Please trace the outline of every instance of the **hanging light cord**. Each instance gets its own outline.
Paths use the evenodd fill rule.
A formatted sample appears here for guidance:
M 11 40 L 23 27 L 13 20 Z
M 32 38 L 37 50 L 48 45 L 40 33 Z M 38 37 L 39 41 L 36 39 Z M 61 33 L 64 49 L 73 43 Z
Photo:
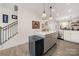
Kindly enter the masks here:
M 52 17 L 52 6 L 50 6 L 50 17 Z
M 45 4 L 43 4 L 43 9 L 44 7 L 43 13 L 45 13 Z

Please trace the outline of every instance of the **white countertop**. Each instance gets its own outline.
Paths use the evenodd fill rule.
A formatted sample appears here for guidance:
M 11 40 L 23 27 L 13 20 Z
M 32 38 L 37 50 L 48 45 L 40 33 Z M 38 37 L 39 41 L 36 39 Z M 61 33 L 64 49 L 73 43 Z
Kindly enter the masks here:
M 56 32 L 54 31 L 49 31 L 47 32 L 39 32 L 39 34 L 45 35 L 48 34 Z
M 0 27 L 2 27 L 2 28 L 16 21 L 18 20 L 16 20 L 12 19 L 14 20 L 9 20 L 8 23 L 2 23 L 4 22 L 0 21 Z
M 42 37 L 45 37 L 45 35 L 57 32 L 55 31 L 50 31 L 46 32 L 39 32 L 35 34 Z

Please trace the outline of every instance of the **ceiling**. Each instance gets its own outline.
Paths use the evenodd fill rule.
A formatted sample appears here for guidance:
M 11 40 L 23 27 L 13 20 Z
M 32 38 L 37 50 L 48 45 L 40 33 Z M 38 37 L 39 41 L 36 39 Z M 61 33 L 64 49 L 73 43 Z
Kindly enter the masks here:
M 23 7 L 30 11 L 35 13 L 41 18 L 42 13 L 44 9 L 43 6 L 44 4 L 45 6 L 45 10 L 48 17 L 49 17 L 49 10 L 50 12 L 49 7 L 52 6 L 54 11 L 53 10 L 52 14 L 54 18 L 54 19 L 59 20 L 65 20 L 74 19 L 78 19 L 79 17 L 79 3 L 44 3 L 46 4 L 42 3 L 22 3 L 18 5 L 23 5 Z M 11 4 L 7 4 L 3 3 L 5 4 L 0 4 L 0 6 L 9 6 Z M 14 5 L 13 3 L 12 5 Z
M 50 12 L 49 7 L 52 6 L 54 11 L 52 12 L 54 19 L 59 20 L 65 20 L 74 19 L 78 19 L 79 17 L 79 3 L 44 3 L 46 4 L 40 3 L 25 3 L 27 4 L 23 4 L 25 8 L 26 8 L 31 11 L 32 11 L 37 14 L 38 14 L 40 18 L 44 9 L 43 6 L 44 4 L 45 6 L 45 10 L 48 17 L 49 17 L 49 10 Z

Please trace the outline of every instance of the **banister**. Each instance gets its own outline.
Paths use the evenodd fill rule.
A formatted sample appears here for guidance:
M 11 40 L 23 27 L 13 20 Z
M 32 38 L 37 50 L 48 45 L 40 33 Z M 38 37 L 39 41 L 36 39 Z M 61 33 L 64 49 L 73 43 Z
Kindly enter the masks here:
M 11 22 L 13 23 L 6 25 L 8 26 L 2 27 L 0 27 L 0 44 L 3 44 L 4 43 L 13 37 L 18 33 L 18 28 L 17 30 L 18 25 L 18 21 L 14 21 L 16 22 Z

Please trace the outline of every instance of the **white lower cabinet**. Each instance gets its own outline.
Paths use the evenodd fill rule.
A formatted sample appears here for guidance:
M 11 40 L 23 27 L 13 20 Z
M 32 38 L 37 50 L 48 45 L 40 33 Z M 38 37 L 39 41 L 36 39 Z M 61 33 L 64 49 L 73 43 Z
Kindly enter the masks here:
M 71 32 L 69 31 L 64 31 L 64 40 L 71 41 Z
M 71 41 L 72 42 L 79 43 L 79 31 L 71 30 L 64 30 L 64 40 Z

